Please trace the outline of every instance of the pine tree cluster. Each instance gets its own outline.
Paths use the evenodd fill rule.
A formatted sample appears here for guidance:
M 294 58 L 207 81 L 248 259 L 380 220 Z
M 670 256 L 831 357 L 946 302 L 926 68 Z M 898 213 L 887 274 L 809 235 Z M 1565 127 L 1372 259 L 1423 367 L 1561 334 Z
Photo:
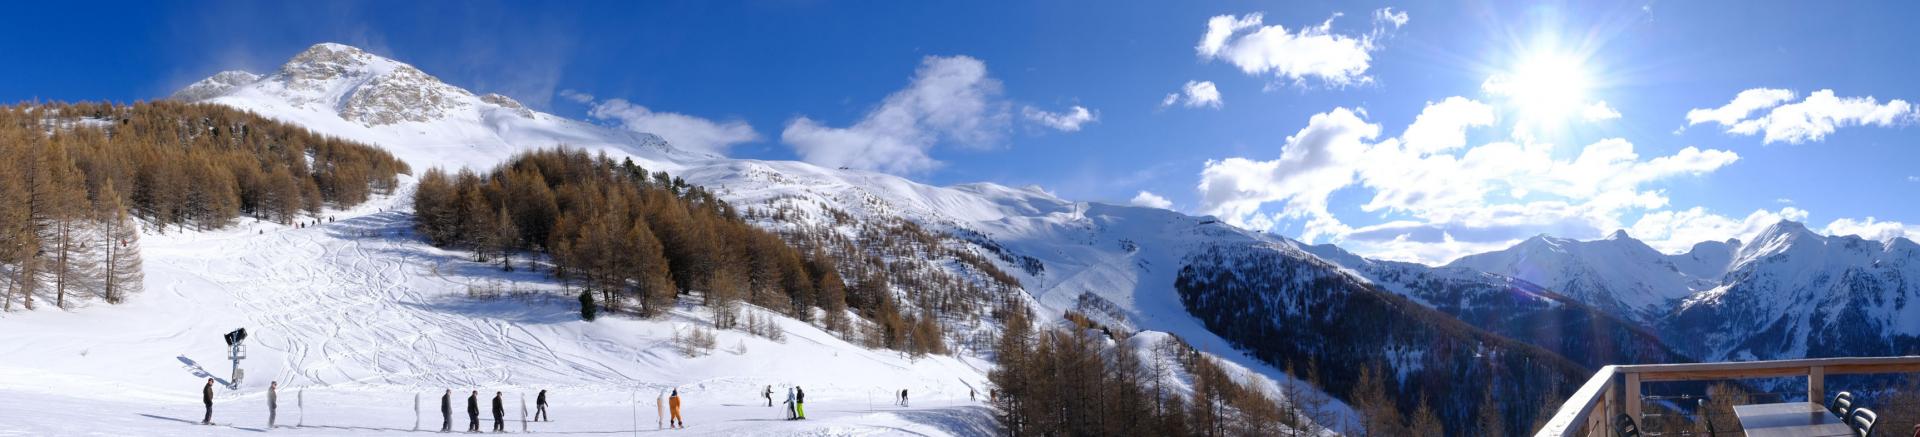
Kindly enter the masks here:
M 290 224 L 300 214 L 317 212 L 325 205 L 356 205 L 373 194 L 388 192 L 407 167 L 380 149 L 318 135 L 246 112 L 215 105 L 153 102 L 128 105 L 104 103 L 32 103 L 0 107 L 0 170 L 0 275 L 5 282 L 4 309 L 11 310 L 16 300 L 33 310 L 35 295 L 51 294 L 57 307 L 71 307 L 70 297 L 97 296 L 113 304 L 141 288 L 139 225 L 143 222 L 159 232 L 170 228 L 221 229 L 243 215 Z
M 809 322 L 824 312 L 826 327 L 846 335 L 857 331 L 844 315 L 851 306 L 878 331 L 879 346 L 917 353 L 947 353 L 940 331 L 932 316 L 903 316 L 884 274 L 866 277 L 851 286 L 841 279 L 841 267 L 819 247 L 802 251 L 777 234 L 753 226 L 733 207 L 710 191 L 663 172 L 652 172 L 634 163 L 563 147 L 524 153 L 483 174 L 465 170 L 450 174 L 437 168 L 424 173 L 415 194 L 416 228 L 434 245 L 472 251 L 478 262 L 494 262 L 511 269 L 514 253 L 543 255 L 556 277 L 599 295 L 594 301 L 606 311 L 630 310 L 645 318 L 669 310 L 679 296 L 696 297 L 713 312 L 716 328 L 729 329 L 741 323 L 739 304 L 748 303 Z
M 993 400 L 1010 435 L 1140 435 L 1245 436 L 1320 435 L 1316 423 L 1334 418 L 1328 397 L 1288 391 L 1282 399 L 1232 378 L 1217 362 L 1174 337 L 1150 343 L 1144 350 L 1124 338 L 1107 347 L 1105 330 L 1070 316 L 1076 329 L 1034 329 L 1025 311 L 1011 311 L 995 348 L 999 366 L 989 376 L 995 387 Z M 1191 394 L 1183 395 L 1171 386 L 1181 379 L 1176 372 L 1190 374 Z

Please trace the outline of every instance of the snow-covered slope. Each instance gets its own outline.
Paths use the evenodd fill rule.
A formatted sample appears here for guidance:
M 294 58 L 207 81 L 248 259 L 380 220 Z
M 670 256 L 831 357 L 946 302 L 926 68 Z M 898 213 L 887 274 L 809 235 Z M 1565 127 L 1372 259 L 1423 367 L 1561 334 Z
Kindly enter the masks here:
M 1314 245 L 1306 249 L 1323 258 L 1350 268 L 1374 284 L 1477 327 L 1546 349 L 1592 369 L 1609 364 L 1685 362 L 1687 358 L 1671 349 L 1648 328 L 1526 281 L 1458 266 L 1434 267 L 1413 263 L 1367 259 L 1330 245 Z
M 1695 252 L 1677 255 L 1664 254 L 1619 230 L 1605 239 L 1582 242 L 1543 235 L 1534 237 L 1505 250 L 1468 256 L 1452 262 L 1448 266 L 1506 275 L 1534 283 L 1629 319 L 1645 323 L 1659 320 L 1677 300 L 1713 286 L 1726 265 L 1726 259 L 1709 248 L 1696 248 Z
M 280 425 L 306 424 L 294 434 L 337 435 L 413 428 L 418 395 L 426 429 L 437 426 L 437 396 L 446 390 L 503 392 L 516 419 L 521 398 L 542 389 L 551 390 L 557 422 L 529 425 L 534 431 L 603 434 L 655 428 L 654 401 L 662 391 L 678 388 L 685 402 L 690 433 L 705 435 L 855 435 L 892 432 L 956 435 L 990 434 L 996 426 L 984 404 L 968 401 L 968 389 L 984 387 L 987 364 L 976 359 L 936 356 L 916 360 L 847 343 L 808 324 L 778 318 L 787 335 L 781 343 L 735 331 L 716 331 L 718 349 L 703 357 L 685 358 L 669 339 L 709 323 L 707 312 L 688 305 L 657 321 L 608 316 L 592 323 L 580 321 L 575 303 L 541 272 L 503 273 L 458 253 L 432 248 L 411 231 L 409 195 L 403 192 L 344 211 L 328 211 L 339 220 L 300 229 L 254 221 L 224 231 L 145 236 L 147 290 L 122 304 L 70 312 L 46 311 L 7 314 L 0 322 L 0 388 L 0 406 L 29 419 L 10 422 L 6 429 L 30 435 L 240 435 L 265 427 L 265 387 L 274 380 L 280 383 Z M 226 382 L 230 372 L 221 334 L 241 326 L 252 332 L 240 389 L 217 388 L 215 421 L 228 426 L 204 428 L 182 424 L 198 421 L 200 384 L 209 376 Z M 796 385 L 807 389 L 810 422 L 785 422 L 758 395 L 769 384 L 779 390 Z M 894 407 L 882 399 L 902 387 L 924 400 L 911 408 Z M 468 293 L 497 287 L 507 298 L 475 299 Z
M 186 101 L 203 101 L 244 109 L 330 135 L 384 147 L 415 168 L 437 167 L 487 169 L 520 151 L 561 145 L 588 150 L 661 159 L 695 159 L 712 157 L 673 149 L 657 136 L 604 127 L 534 111 L 510 98 L 495 94 L 479 95 L 445 83 L 413 66 L 340 44 L 322 42 L 297 55 L 274 72 L 262 76 L 242 71 L 223 72 L 179 90 L 171 98 Z

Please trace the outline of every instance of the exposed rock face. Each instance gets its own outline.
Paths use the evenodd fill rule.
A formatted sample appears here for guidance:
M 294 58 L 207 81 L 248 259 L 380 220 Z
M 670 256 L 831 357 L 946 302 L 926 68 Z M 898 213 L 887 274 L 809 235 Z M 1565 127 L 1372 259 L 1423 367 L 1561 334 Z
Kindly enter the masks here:
M 172 94 L 168 99 L 183 101 L 199 101 L 223 95 L 237 87 L 259 81 L 261 76 L 249 72 L 237 70 L 219 72 L 215 75 L 192 84 Z
M 524 117 L 530 118 L 534 117 L 533 111 L 514 99 L 500 94 L 491 93 L 480 96 L 481 101 L 496 105 L 514 112 Z
M 340 109 L 340 115 L 344 118 L 361 122 L 370 125 L 382 125 L 403 122 L 423 122 L 439 119 L 449 111 L 467 106 L 465 99 L 457 99 L 456 96 L 470 96 L 466 91 L 440 83 L 437 79 L 411 66 L 400 65 L 389 72 L 375 76 L 353 90 Z

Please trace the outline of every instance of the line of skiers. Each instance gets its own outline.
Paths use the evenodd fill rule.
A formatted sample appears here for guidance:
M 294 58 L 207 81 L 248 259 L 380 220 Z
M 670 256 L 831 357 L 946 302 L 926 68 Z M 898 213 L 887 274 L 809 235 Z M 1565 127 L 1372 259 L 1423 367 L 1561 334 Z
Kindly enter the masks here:
M 501 392 L 497 391 L 491 402 L 491 412 L 493 420 L 493 426 L 492 431 L 497 433 L 505 432 L 505 409 Z M 467 413 L 469 420 L 468 433 L 480 432 L 480 413 L 479 394 L 477 390 L 471 392 L 467 402 Z M 440 432 L 451 432 L 452 416 L 453 409 L 452 405 L 451 390 L 447 389 L 443 394 L 441 401 L 441 411 L 443 418 L 443 426 Z M 533 421 L 551 421 L 547 411 L 548 403 L 546 390 L 541 390 L 537 395 L 535 403 L 536 408 Z M 525 420 L 524 398 L 522 398 L 522 419 Z
M 205 413 L 202 421 L 198 424 L 207 425 L 212 425 L 214 384 L 216 379 L 209 377 L 202 390 L 202 397 Z M 272 381 L 267 392 L 267 400 L 269 413 L 268 424 L 268 429 L 275 428 L 277 419 L 277 381 Z
M 468 432 L 480 432 L 480 422 L 479 393 L 475 389 L 468 398 L 467 409 L 469 420 Z M 491 412 L 494 420 L 493 432 L 505 432 L 505 409 L 501 392 L 496 392 L 491 405 Z M 214 378 L 208 378 L 202 390 L 202 397 L 205 413 L 201 425 L 212 425 Z M 270 384 L 267 394 L 268 412 L 268 430 L 277 427 L 278 385 L 276 380 Z M 442 432 L 451 432 L 452 416 L 453 408 L 450 388 L 443 395 L 441 401 L 441 411 L 443 418 Z M 548 402 L 545 390 L 541 390 L 536 397 L 536 410 L 533 422 L 551 421 L 547 411 Z M 674 402 L 676 420 L 678 416 L 677 393 Z M 521 416 L 525 419 L 524 403 Z

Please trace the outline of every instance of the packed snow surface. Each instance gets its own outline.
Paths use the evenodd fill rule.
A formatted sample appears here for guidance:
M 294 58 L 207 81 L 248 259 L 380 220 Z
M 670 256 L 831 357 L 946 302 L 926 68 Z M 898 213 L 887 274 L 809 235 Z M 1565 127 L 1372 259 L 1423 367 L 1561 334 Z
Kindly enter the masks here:
M 656 321 L 615 315 L 590 323 L 579 320 L 576 304 L 559 292 L 490 299 L 468 297 L 469 286 L 501 286 L 508 292 L 560 287 L 536 272 L 508 273 L 429 246 L 411 233 L 406 196 L 392 196 L 337 214 L 337 221 L 299 229 L 255 222 L 220 232 L 146 236 L 147 290 L 122 305 L 9 314 L 0 329 L 0 403 L 18 419 L 0 428 L 0 435 L 237 435 L 266 426 L 265 390 L 270 382 L 280 382 L 280 424 L 293 433 L 335 435 L 413 429 L 415 395 L 420 397 L 423 429 L 438 430 L 438 396 L 449 388 L 459 393 L 455 416 L 464 414 L 464 394 L 480 389 L 485 417 L 493 391 L 505 392 L 511 418 L 518 419 L 520 398 L 548 389 L 556 422 L 529 424 L 533 431 L 614 434 L 656 429 L 655 401 L 664 391 L 680 390 L 689 433 L 717 435 L 856 435 L 900 432 L 933 435 L 990 434 L 996 426 L 984 402 L 968 402 L 969 389 L 984 387 L 984 362 L 938 355 L 914 360 L 893 352 L 860 348 L 801 322 L 778 318 L 788 336 L 782 344 L 736 331 L 716 331 L 718 347 L 705 357 L 685 358 L 670 341 L 675 331 L 710 325 L 706 311 L 687 305 Z M 805 388 L 809 421 L 783 422 L 780 407 L 766 407 L 761 392 L 771 385 L 783 402 L 788 386 Z M 225 388 L 231 365 L 220 335 L 240 326 L 250 331 L 239 389 Z M 217 379 L 215 427 L 193 426 L 201 418 L 200 389 L 208 376 Z M 909 409 L 892 405 L 889 393 L 907 388 L 916 400 Z

